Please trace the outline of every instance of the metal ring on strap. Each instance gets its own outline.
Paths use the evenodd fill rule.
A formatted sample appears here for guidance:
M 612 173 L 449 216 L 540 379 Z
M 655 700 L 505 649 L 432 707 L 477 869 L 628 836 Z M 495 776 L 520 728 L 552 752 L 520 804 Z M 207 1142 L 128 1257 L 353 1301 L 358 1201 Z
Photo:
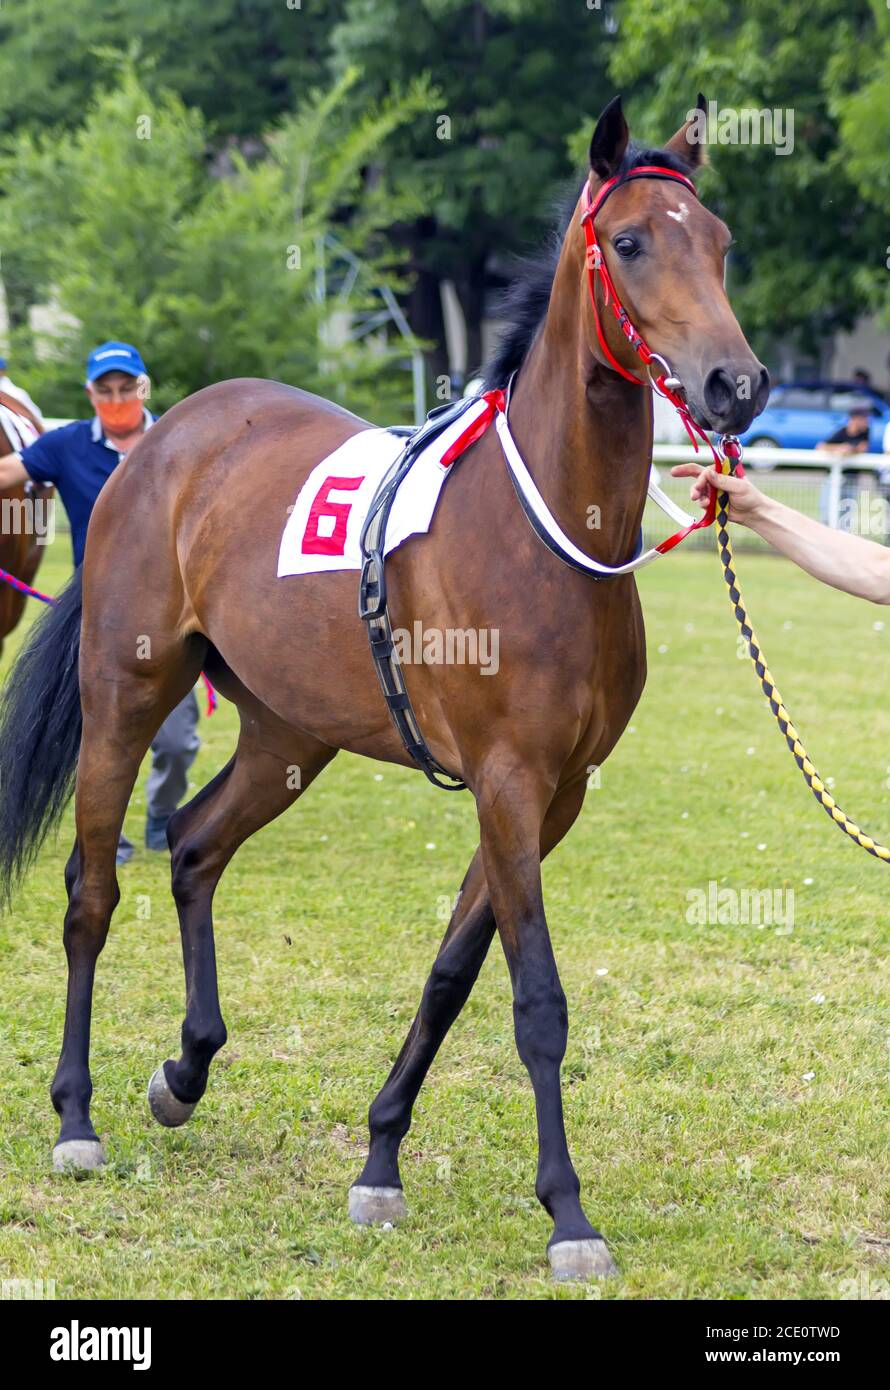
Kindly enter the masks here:
M 646 364 L 647 371 L 651 385 L 656 392 L 665 399 L 669 399 L 661 383 L 670 390 L 675 391 L 682 385 L 680 378 L 676 377 L 665 358 L 659 354 L 650 351 L 650 357 Z M 653 362 L 659 364 L 663 370 L 660 378 L 653 377 L 652 366 Z

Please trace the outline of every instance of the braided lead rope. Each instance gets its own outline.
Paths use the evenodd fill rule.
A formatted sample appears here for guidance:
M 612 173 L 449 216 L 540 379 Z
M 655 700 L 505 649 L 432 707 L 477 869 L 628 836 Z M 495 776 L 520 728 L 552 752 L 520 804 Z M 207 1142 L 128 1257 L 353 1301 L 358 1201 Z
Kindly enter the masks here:
M 716 526 L 718 552 L 734 613 L 765 697 L 789 748 L 807 784 L 817 801 L 837 826 L 860 847 L 884 862 L 890 861 L 890 848 L 876 841 L 852 822 L 830 794 L 809 757 L 772 677 L 758 640 L 751 625 L 735 573 L 731 544 L 728 531 L 728 514 L 729 500 L 727 492 L 718 492 Z M 721 472 L 735 473 L 737 460 L 730 456 L 723 460 Z

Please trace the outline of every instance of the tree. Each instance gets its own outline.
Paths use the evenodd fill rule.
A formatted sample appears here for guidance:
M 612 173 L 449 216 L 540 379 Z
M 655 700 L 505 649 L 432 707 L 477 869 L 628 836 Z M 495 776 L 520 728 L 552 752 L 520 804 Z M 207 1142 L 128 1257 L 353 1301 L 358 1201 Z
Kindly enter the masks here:
M 511 253 L 529 249 L 550 225 L 554 196 L 562 182 L 574 174 L 566 139 L 584 113 L 591 133 L 597 114 L 611 94 L 604 71 L 611 38 L 601 12 L 582 3 L 549 5 L 529 0 L 348 0 L 343 21 L 332 34 L 336 64 L 358 63 L 363 73 L 361 96 L 378 93 L 420 71 L 428 72 L 442 94 L 442 105 L 429 119 L 404 127 L 388 148 L 395 178 L 418 178 L 427 196 L 424 215 L 394 230 L 396 242 L 406 247 L 418 282 L 411 298 L 411 320 L 415 330 L 441 345 L 435 361 L 437 372 L 445 368 L 440 292 L 442 279 L 453 279 L 468 324 L 470 368 L 479 365 L 485 292 L 493 268 L 508 276 Z
M 203 0 L 200 6 L 173 0 L 58 0 L 25 0 L 13 11 L 0 6 L 0 129 L 43 142 L 46 130 L 60 125 L 70 132 L 82 125 L 97 96 L 114 80 L 116 56 L 138 42 L 140 81 L 155 102 L 167 90 L 203 114 L 208 144 L 248 152 L 273 119 L 300 109 L 308 91 L 357 64 L 363 73 L 349 100 L 357 115 L 367 102 L 380 102 L 393 84 L 403 91 L 419 73 L 429 72 L 444 93 L 438 110 L 402 127 L 386 148 L 395 186 L 421 187 L 424 197 L 417 214 L 391 227 L 391 244 L 407 255 L 412 282 L 407 306 L 416 332 L 436 341 L 436 372 L 446 367 L 440 288 L 443 278 L 454 281 L 469 325 L 471 365 L 479 362 L 486 291 L 494 276 L 509 277 L 511 256 L 538 241 L 549 224 L 553 197 L 560 182 L 573 174 L 565 139 L 583 113 L 590 125 L 610 94 L 604 67 L 611 36 L 602 11 L 581 0 L 554 6 L 528 0 L 302 0 L 230 0 Z M 14 309 L 28 294 L 29 280 L 10 286 Z M 21 249 L 13 271 L 33 278 L 40 266 L 27 268 Z
M 257 136 L 277 117 L 294 109 L 307 90 L 324 80 L 330 30 L 343 14 L 344 0 L 224 0 L 101 0 L 27 0 L 0 8 L 0 130 L 40 132 L 59 123 L 69 129 L 81 124 L 97 91 L 114 79 L 114 63 L 109 54 L 125 52 L 135 43 L 147 66 L 142 78 L 154 98 L 162 88 L 177 93 L 186 104 L 200 109 L 215 135 Z
M 777 109 L 794 115 L 793 153 L 781 157 L 767 145 L 711 144 L 712 170 L 701 178 L 709 203 L 732 227 L 737 244 L 731 272 L 733 299 L 745 328 L 762 354 L 769 356 L 770 340 L 781 334 L 817 355 L 836 330 L 850 327 L 869 302 L 857 267 L 887 241 L 878 212 L 864 205 L 841 147 L 836 110 L 842 103 L 838 88 L 847 91 L 856 80 L 861 51 L 874 43 L 874 17 L 866 0 L 849 0 L 841 12 L 832 0 L 793 0 L 778 6 L 771 0 L 747 0 L 741 8 L 731 0 L 713 0 L 706 6 L 691 6 L 687 0 L 628 0 L 618 8 L 618 34 L 610 69 L 617 87 L 627 95 L 632 132 L 659 141 L 673 131 L 693 106 L 699 89 L 722 108 Z
M 855 56 L 856 66 L 852 75 L 839 56 L 828 66 L 827 80 L 832 95 L 831 108 L 839 123 L 840 143 L 836 163 L 854 183 L 863 201 L 881 215 L 878 238 L 869 245 L 856 278 L 858 286 L 890 325 L 890 225 L 887 220 L 890 203 L 890 100 L 890 14 L 884 0 L 870 0 L 875 30 L 869 42 L 862 45 Z
M 372 190 L 362 189 L 362 171 L 397 128 L 428 110 L 434 96 L 422 81 L 356 116 L 345 108 L 357 75 L 349 70 L 328 93 L 308 95 L 299 115 L 286 118 L 265 137 L 262 156 L 251 163 L 236 153 L 230 178 L 213 178 L 205 164 L 206 127 L 202 117 L 169 92 L 151 99 L 131 61 L 126 61 L 116 86 L 98 97 L 79 131 L 36 139 L 21 135 L 5 162 L 16 174 L 0 210 L 0 235 L 14 283 L 53 292 L 61 323 L 49 353 L 22 322 L 15 333 L 17 359 L 50 413 L 76 413 L 81 406 L 81 364 L 90 346 L 114 336 L 141 346 L 153 376 L 155 405 L 165 407 L 182 395 L 223 377 L 253 374 L 276 377 L 343 400 L 354 409 L 405 415 L 410 399 L 410 378 L 394 366 L 406 348 L 383 337 L 358 345 L 331 335 L 331 304 L 318 302 L 315 273 L 319 248 L 334 229 L 343 245 L 360 248 L 366 272 L 338 305 L 340 315 L 353 315 L 365 309 L 369 284 L 386 280 L 398 284 L 393 258 L 381 235 L 391 215 L 413 215 L 417 205 L 411 190 L 398 192 L 382 176 Z M 48 219 L 37 258 L 29 242 L 35 199 Z
M 82 406 L 81 365 L 90 346 L 112 337 L 146 343 L 146 313 L 158 286 L 175 266 L 181 224 L 205 191 L 207 180 L 203 159 L 207 132 L 202 118 L 170 93 L 153 102 L 131 63 L 124 63 L 116 85 L 101 94 L 89 109 L 84 124 L 72 133 L 50 132 L 43 137 L 21 134 L 4 157 L 0 173 L 7 195 L 0 205 L 0 243 L 3 249 L 3 269 L 16 329 L 13 336 L 17 360 L 28 372 L 35 393 L 45 395 L 51 413 L 74 414 Z M 27 328 L 26 311 L 31 303 L 52 300 L 62 327 L 54 342 L 35 341 Z

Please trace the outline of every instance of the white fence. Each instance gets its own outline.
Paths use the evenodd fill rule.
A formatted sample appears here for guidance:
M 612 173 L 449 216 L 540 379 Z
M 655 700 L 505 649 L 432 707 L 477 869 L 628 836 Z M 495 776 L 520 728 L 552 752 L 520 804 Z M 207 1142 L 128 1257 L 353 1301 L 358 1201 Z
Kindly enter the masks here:
M 872 454 L 837 456 L 814 450 L 798 450 L 761 447 L 746 449 L 743 460 L 756 485 L 769 495 L 837 529 L 849 530 L 890 545 L 890 455 Z M 710 462 L 710 455 L 704 444 L 697 455 L 690 445 L 655 444 L 653 454 L 660 484 L 671 498 L 690 511 L 689 479 L 671 479 L 670 466 L 681 462 Z M 671 528 L 660 511 L 649 502 L 644 515 L 644 539 L 646 546 L 664 538 Z M 736 548 L 764 549 L 763 543 L 751 533 L 740 528 L 733 541 Z M 712 547 L 713 539 L 708 532 L 690 537 L 685 546 Z M 880 475 L 886 475 L 887 483 L 882 483 Z

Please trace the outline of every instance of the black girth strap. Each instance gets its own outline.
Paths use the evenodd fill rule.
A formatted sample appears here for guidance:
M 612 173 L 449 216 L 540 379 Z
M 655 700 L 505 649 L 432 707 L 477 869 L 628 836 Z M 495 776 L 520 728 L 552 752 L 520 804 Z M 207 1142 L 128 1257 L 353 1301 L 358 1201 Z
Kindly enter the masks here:
M 359 616 L 367 625 L 371 654 L 384 697 L 396 728 L 408 753 L 434 785 L 444 790 L 464 790 L 467 785 L 443 767 L 433 756 L 422 734 L 406 688 L 397 652 L 394 647 L 392 629 L 388 611 L 384 563 L 386 526 L 398 488 L 421 452 L 472 404 L 472 400 L 460 400 L 432 411 L 423 426 L 409 434 L 404 448 L 384 475 L 372 500 L 361 533 L 362 565 L 359 600 Z

